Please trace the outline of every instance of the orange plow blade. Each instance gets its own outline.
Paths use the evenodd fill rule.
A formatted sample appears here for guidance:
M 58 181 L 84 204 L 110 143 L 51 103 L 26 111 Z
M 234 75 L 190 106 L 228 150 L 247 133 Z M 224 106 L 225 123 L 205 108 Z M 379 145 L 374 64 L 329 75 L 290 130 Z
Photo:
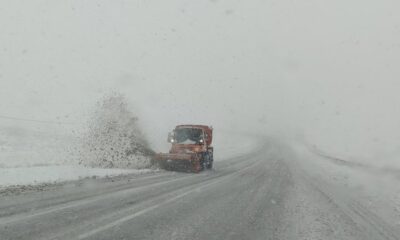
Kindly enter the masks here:
M 186 169 L 190 169 L 193 172 L 200 172 L 200 162 L 198 156 L 195 154 L 191 154 L 181 153 L 177 154 L 165 153 L 159 153 L 154 156 L 154 159 L 157 164 L 162 168 L 168 170 L 174 170 L 178 169 L 182 167 Z

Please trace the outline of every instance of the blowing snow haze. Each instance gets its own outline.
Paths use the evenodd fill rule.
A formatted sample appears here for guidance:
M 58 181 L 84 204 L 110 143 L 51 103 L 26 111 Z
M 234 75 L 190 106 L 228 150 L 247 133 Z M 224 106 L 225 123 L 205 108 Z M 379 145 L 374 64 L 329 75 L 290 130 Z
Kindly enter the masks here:
M 400 0 L 307 0 L 129 0 L 0 0 L 0 155 L 0 240 L 85 239 L 91 240 L 146 239 L 313 240 L 400 240 L 400 39 Z
M 389 156 L 399 151 L 400 129 L 399 89 L 400 27 L 399 2 L 386 0 L 378 1 L 345 0 L 331 1 L 182 1 L 77 1 L 38 1 L 4 0 L 0 12 L 0 115 L 17 118 L 80 123 L 84 122 L 96 101 L 111 91 L 123 93 L 138 116 L 152 144 L 157 148 L 164 146 L 166 132 L 179 123 L 211 123 L 218 129 L 300 137 L 309 144 L 315 144 L 328 151 L 367 158 L 378 156 Z M 9 124 L 9 120 L 2 118 L 0 122 L 3 126 Z

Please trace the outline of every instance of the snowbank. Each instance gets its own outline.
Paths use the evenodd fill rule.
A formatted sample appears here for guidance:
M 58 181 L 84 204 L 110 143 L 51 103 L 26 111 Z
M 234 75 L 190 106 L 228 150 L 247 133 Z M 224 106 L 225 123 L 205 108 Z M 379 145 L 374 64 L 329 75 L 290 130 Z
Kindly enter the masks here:
M 33 185 L 45 183 L 54 183 L 67 181 L 78 180 L 83 178 L 94 177 L 110 177 L 125 174 L 140 174 L 150 172 L 154 170 L 146 169 L 141 170 L 133 169 L 111 169 L 89 168 L 84 167 L 80 166 L 43 166 L 41 167 L 33 167 L 11 168 L 0 168 L 0 187 L 3 187 L 17 185 Z
M 322 148 L 314 144 L 307 144 L 308 149 L 315 154 L 328 159 L 332 161 L 340 162 L 345 165 L 379 169 L 383 170 L 387 170 L 391 169 L 393 171 L 398 171 L 400 174 L 400 154 L 393 153 L 380 156 L 376 157 L 372 156 L 368 157 L 362 157 L 349 154 L 338 153 L 331 150 L 327 150 L 327 148 Z

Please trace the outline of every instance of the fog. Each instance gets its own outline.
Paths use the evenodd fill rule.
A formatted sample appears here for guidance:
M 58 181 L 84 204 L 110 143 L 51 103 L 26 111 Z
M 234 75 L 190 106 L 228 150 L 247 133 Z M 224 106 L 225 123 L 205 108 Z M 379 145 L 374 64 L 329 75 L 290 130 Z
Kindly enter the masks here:
M 213 125 L 216 130 L 247 132 L 301 139 L 308 144 L 314 144 L 327 151 L 365 159 L 392 158 L 399 152 L 400 128 L 399 89 L 400 63 L 400 2 L 391 0 L 373 1 L 286 1 L 185 1 L 181 0 L 161 1 L 77 1 L 38 1 L 2 0 L 0 11 L 0 116 L 7 117 L 66 123 L 69 129 L 83 124 L 97 101 L 111 92 L 122 92 L 129 101 L 129 105 L 137 115 L 154 148 L 164 147 L 167 132 L 180 123 L 200 123 Z M 0 118 L 0 127 L 9 124 L 12 120 Z

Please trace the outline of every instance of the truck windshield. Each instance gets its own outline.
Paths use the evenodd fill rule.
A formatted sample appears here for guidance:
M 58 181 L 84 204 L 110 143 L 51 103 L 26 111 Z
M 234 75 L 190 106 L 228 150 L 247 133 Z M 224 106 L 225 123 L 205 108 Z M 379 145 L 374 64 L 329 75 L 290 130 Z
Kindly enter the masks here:
M 183 144 L 199 144 L 201 139 L 203 138 L 203 131 L 202 129 L 192 128 L 181 128 L 175 130 L 175 137 L 176 143 Z

